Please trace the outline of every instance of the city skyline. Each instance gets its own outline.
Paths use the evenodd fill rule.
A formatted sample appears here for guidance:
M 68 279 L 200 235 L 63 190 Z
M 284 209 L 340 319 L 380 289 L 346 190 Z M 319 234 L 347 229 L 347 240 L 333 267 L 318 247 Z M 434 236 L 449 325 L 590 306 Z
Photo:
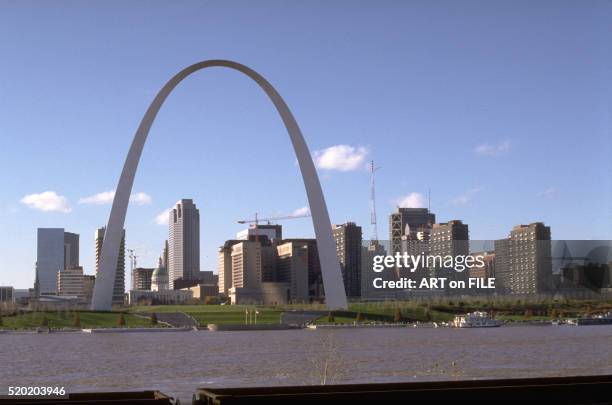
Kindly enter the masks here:
M 7 170 L 0 174 L 5 187 L 0 193 L 0 224 L 10 231 L 0 237 L 6 259 L 0 270 L 1 283 L 23 288 L 33 286 L 37 228 L 58 227 L 86 236 L 81 243 L 81 262 L 87 275 L 94 272 L 94 247 L 88 235 L 106 224 L 113 190 L 131 135 L 153 93 L 183 64 L 208 57 L 228 56 L 253 66 L 275 84 L 291 105 L 317 162 L 333 224 L 355 221 L 369 235 L 369 177 L 365 166 L 371 157 L 383 168 L 377 174 L 378 215 L 383 219 L 400 203 L 427 208 L 427 189 L 432 188 L 432 208 L 440 223 L 459 218 L 470 225 L 470 239 L 500 239 L 515 225 L 542 221 L 552 228 L 552 239 L 611 239 L 610 189 L 604 187 L 610 163 L 605 158 L 610 146 L 605 126 L 599 126 L 603 80 L 595 68 L 610 59 L 599 51 L 604 39 L 597 31 L 601 17 L 592 10 L 564 6 L 546 13 L 536 4 L 532 15 L 523 17 L 486 7 L 468 11 L 498 19 L 498 27 L 469 26 L 469 13 L 453 17 L 426 7 L 402 7 L 392 15 L 382 10 L 349 11 L 354 20 L 373 24 L 373 29 L 357 34 L 339 17 L 344 10 L 332 8 L 319 22 L 319 31 L 312 39 L 305 21 L 294 26 L 296 44 L 309 51 L 289 62 L 250 53 L 249 46 L 269 41 L 269 53 L 287 44 L 265 30 L 239 46 L 219 35 L 219 42 L 200 46 L 190 40 L 188 49 L 169 50 L 183 35 L 206 36 L 220 24 L 190 24 L 190 12 L 202 18 L 207 10 L 222 22 L 234 17 L 225 6 L 202 8 L 194 4 L 177 13 L 188 22 L 182 27 L 174 21 L 161 64 L 158 47 L 142 49 L 142 61 L 127 57 L 150 32 L 127 32 L 136 9 L 117 20 L 117 33 L 98 33 L 83 24 L 96 12 L 77 7 L 67 12 L 80 24 L 62 27 L 35 14 L 19 48 L 8 43 L 0 45 L 7 61 L 0 71 L 15 80 L 4 85 L 0 107 L 7 115 L 0 125 L 0 145 Z M 258 212 L 267 215 L 290 214 L 308 205 L 293 158 L 278 158 L 290 155 L 283 130 L 259 90 L 228 72 L 211 72 L 178 89 L 153 129 L 126 223 L 128 248 L 140 249 L 141 266 L 154 267 L 168 227 L 156 225 L 156 219 L 179 198 L 194 198 L 202 213 L 202 270 L 216 270 L 217 247 L 244 227 L 234 222 Z M 176 134 L 185 140 L 184 161 L 188 172 L 185 181 L 172 181 L 179 173 L 169 159 Z M 56 52 L 31 84 L 32 70 L 22 62 L 30 53 Z M 102 60 L 95 49 L 87 49 L 87 41 L 99 41 L 101 36 L 121 44 L 110 48 L 114 62 Z M 283 223 L 288 237 L 313 237 L 310 220 Z M 273 16 L 255 14 L 250 21 L 244 13 L 238 33 L 246 35 Z M 380 68 L 376 62 L 354 63 L 364 55 L 386 55 L 392 60 L 384 75 L 373 73 Z M 1 18 L 0 32 L 12 32 L 21 10 L 9 8 Z M 566 60 L 560 52 L 561 45 L 594 59 Z M 446 70 L 436 63 L 459 53 L 469 56 Z M 434 15 L 437 26 L 449 30 L 435 33 L 416 19 Z M 387 18 L 403 40 L 375 30 Z M 307 72 L 322 83 L 291 81 L 290 76 Z M 510 41 L 505 35 L 520 20 L 526 28 Z M 469 40 L 486 32 L 491 38 L 469 49 Z M 344 48 L 338 38 L 349 34 L 359 46 Z M 510 53 L 522 61 L 516 67 L 503 64 Z M 327 35 L 331 43 L 315 47 L 307 45 Z M 320 67 L 307 62 L 324 56 L 330 63 Z M 575 12 L 583 13 L 593 28 L 583 27 Z M 379 219 L 379 235 L 388 235 L 385 221 Z M 151 13 L 152 20 L 162 19 L 163 7 Z M 411 31 L 424 35 L 422 39 L 405 39 Z M 237 149 L 223 156 L 228 141 Z M 451 34 L 459 25 L 463 30 L 457 40 Z M 98 157 L 103 151 L 114 156 L 107 161 Z M 494 48 L 497 40 L 506 45 L 504 51 Z M 81 38 L 72 38 L 75 29 L 83 31 Z M 365 78 L 358 92 L 352 84 Z M 579 27 L 584 30 L 579 38 L 572 35 Z M 103 13 L 96 17 L 106 21 L 112 17 Z M 372 45 L 388 42 L 379 50 Z M 257 141 L 266 134 L 270 142 Z M 56 86 L 67 86 L 61 95 Z M 441 77 L 444 86 L 434 84 Z

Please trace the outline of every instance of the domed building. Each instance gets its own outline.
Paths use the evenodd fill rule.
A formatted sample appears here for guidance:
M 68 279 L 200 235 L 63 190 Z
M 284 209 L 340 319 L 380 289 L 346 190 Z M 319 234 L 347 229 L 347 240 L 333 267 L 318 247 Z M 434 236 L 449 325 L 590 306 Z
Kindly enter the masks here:
M 169 290 L 169 281 L 167 268 L 163 265 L 161 256 L 158 261 L 158 265 L 154 270 L 152 274 L 151 283 L 151 290 L 154 291 Z

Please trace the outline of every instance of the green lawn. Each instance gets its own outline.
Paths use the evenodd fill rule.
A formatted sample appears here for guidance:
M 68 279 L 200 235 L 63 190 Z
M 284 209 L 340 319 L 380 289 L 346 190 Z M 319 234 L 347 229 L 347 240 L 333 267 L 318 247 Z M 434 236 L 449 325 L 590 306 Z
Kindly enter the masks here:
M 131 312 L 153 312 L 157 313 L 168 312 L 183 312 L 197 320 L 201 326 L 209 324 L 245 324 L 245 310 L 247 309 L 251 311 L 256 309 L 259 313 L 257 316 L 257 323 L 271 324 L 280 322 L 280 318 L 281 310 L 269 307 L 257 306 L 229 305 L 165 305 L 161 306 L 137 306 L 130 309 Z M 250 317 L 254 321 L 255 314 Z
M 43 324 L 43 320 L 46 316 L 49 328 L 70 328 L 74 327 L 74 314 L 66 312 L 30 312 L 22 315 L 6 316 L 2 316 L 2 324 L 1 328 L 12 329 L 30 329 L 39 327 Z M 97 312 L 79 311 L 81 328 L 107 328 L 118 327 L 119 313 L 105 312 Z M 126 313 L 124 315 L 125 327 L 151 327 L 150 321 L 151 320 Z

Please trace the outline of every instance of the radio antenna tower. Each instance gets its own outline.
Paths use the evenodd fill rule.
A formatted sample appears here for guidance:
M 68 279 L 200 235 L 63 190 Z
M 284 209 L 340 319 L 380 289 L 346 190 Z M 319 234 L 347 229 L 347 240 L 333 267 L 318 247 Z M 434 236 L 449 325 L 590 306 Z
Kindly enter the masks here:
M 372 228 L 371 245 L 378 244 L 378 240 L 377 219 L 376 212 L 375 189 L 375 172 L 382 167 L 375 167 L 373 159 L 370 163 L 371 183 L 370 208 L 371 208 L 371 224 Z

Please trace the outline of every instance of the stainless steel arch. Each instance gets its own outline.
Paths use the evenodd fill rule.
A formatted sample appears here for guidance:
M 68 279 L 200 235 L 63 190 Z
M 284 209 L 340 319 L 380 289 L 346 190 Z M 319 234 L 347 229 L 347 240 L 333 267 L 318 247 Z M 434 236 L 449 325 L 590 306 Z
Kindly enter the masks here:
M 151 126 L 158 112 L 166 98 L 181 81 L 196 71 L 210 67 L 226 67 L 243 73 L 255 81 L 266 93 L 276 108 L 282 119 L 289 135 L 296 154 L 305 187 L 310 208 L 317 242 L 327 306 L 332 309 L 347 309 L 347 300 L 331 227 L 331 223 L 317 173 L 313 161 L 298 124 L 284 101 L 271 84 L 255 71 L 241 64 L 226 60 L 209 60 L 194 64 L 182 70 L 168 81 L 157 95 L 147 110 L 137 130 L 130 148 L 118 183 L 105 233 L 101 255 L 100 270 L 96 280 L 91 307 L 95 310 L 110 310 L 112 306 L 112 295 L 122 232 L 130 196 L 140 157 Z

